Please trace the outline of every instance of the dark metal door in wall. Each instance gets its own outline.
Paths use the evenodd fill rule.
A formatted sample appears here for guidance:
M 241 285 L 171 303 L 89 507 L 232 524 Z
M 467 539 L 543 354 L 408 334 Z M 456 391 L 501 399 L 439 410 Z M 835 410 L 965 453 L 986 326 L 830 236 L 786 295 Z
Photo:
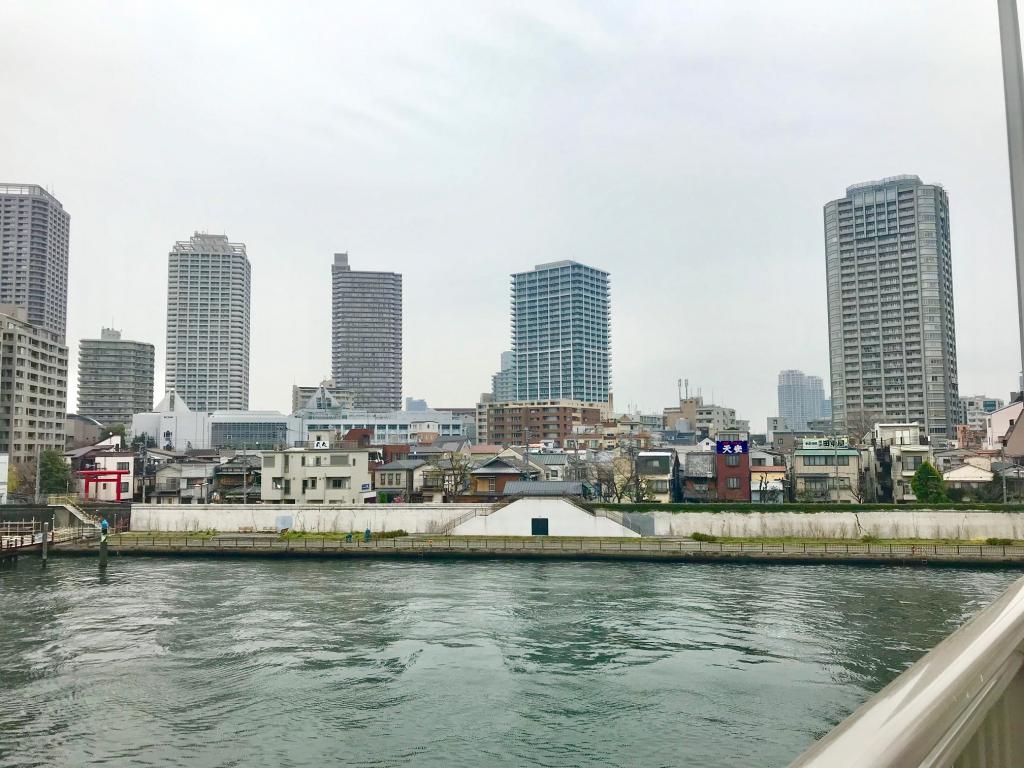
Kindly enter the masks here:
M 531 534 L 537 536 L 544 536 L 548 535 L 548 518 L 531 518 Z

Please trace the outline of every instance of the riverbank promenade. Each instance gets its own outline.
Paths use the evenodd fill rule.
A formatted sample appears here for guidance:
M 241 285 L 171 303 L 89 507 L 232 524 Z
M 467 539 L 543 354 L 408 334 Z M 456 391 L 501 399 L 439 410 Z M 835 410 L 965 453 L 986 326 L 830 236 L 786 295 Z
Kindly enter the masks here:
M 215 535 L 156 534 L 152 535 L 111 535 L 108 540 L 109 554 L 129 556 L 248 557 L 411 558 L 488 558 L 671 561 L 688 562 L 780 562 L 788 564 L 838 562 L 869 564 L 995 566 L 1024 567 L 1024 545 L 955 544 L 817 543 L 783 542 L 708 542 L 689 539 L 641 538 L 622 539 L 561 537 L 478 537 L 414 536 L 347 541 L 336 537 L 289 537 L 227 534 Z M 98 541 L 79 541 L 59 545 L 53 552 L 57 555 L 98 555 Z

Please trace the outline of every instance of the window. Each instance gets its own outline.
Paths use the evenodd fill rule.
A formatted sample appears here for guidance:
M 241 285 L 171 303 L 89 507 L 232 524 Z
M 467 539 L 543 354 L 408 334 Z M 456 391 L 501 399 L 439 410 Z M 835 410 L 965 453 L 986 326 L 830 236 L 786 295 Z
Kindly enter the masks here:
M 330 457 L 330 466 L 346 466 L 349 464 L 348 460 L 348 456 L 344 454 L 332 454 Z
M 726 487 L 729 489 L 738 489 L 740 486 L 740 479 L 736 477 L 728 477 L 726 483 Z M 733 458 L 732 456 L 728 458 Z
M 725 456 L 725 466 L 739 466 L 740 462 L 740 456 L 733 454 L 729 454 Z
M 765 458 L 755 458 L 751 461 L 753 466 L 766 466 L 767 463 Z
M 129 482 L 125 481 L 121 483 L 121 494 L 125 494 L 129 492 Z
M 350 488 L 350 477 L 334 477 L 330 478 L 330 488 L 334 490 L 341 489 L 346 489 Z
M 117 470 L 122 470 L 126 471 L 130 469 L 130 463 L 126 461 L 123 462 L 119 461 L 116 467 Z

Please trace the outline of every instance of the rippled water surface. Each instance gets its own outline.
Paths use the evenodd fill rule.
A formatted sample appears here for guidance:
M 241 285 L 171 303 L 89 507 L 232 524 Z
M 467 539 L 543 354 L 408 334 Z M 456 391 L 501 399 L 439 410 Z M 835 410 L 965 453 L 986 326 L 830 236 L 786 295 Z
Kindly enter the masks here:
M 117 558 L 102 577 L 92 559 L 57 559 L 44 571 L 31 558 L 0 574 L 0 766 L 323 766 L 779 766 L 787 761 L 1006 587 L 1019 573 L 811 566 L 706 565 L 647 563 L 180 560 Z

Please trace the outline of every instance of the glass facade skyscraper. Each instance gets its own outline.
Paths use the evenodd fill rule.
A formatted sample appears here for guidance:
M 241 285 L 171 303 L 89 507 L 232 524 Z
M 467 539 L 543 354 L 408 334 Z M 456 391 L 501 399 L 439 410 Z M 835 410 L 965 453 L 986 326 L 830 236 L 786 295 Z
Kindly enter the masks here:
M 833 421 L 851 432 L 866 433 L 874 422 L 917 422 L 933 438 L 953 438 L 959 405 L 951 261 L 949 202 L 942 186 L 925 184 L 916 176 L 897 176 L 848 187 L 845 197 L 824 205 Z
M 606 272 L 571 260 L 538 265 L 533 271 L 512 274 L 512 341 L 515 376 L 515 397 L 516 401 L 571 400 L 587 402 L 608 402 L 610 386 L 610 319 L 609 276 Z

